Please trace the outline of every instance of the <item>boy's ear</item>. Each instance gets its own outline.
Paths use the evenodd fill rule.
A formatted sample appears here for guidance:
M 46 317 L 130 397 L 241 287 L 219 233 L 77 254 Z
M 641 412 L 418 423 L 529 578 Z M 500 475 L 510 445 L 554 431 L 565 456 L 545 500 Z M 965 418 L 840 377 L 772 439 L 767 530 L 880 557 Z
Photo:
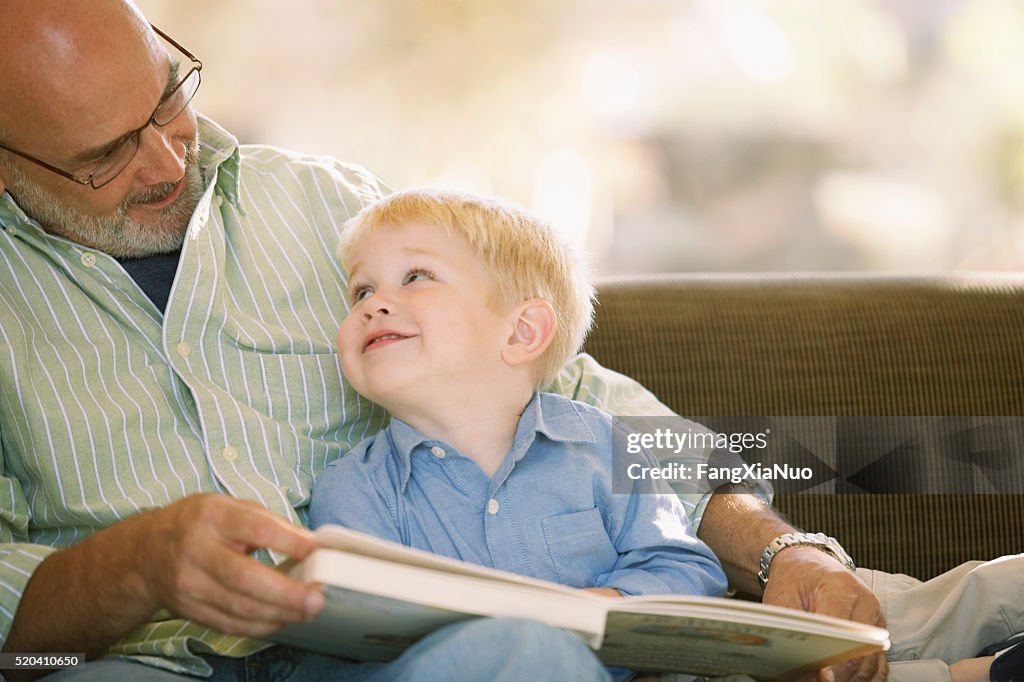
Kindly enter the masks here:
M 522 303 L 516 308 L 512 317 L 513 330 L 502 350 L 502 357 L 510 365 L 514 366 L 529 363 L 540 357 L 553 340 L 557 326 L 557 317 L 551 305 L 542 299 L 536 298 Z

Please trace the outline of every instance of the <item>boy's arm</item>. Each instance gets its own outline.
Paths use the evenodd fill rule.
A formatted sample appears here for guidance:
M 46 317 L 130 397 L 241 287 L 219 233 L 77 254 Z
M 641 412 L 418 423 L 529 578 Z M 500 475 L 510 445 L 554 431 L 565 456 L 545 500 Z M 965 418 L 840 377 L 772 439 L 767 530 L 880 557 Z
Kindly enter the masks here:
M 770 490 L 754 488 L 743 494 L 731 494 L 725 491 L 701 495 L 680 495 L 692 527 L 721 560 L 731 584 L 754 594 L 761 594 L 756 580 L 761 552 L 775 536 L 797 530 L 781 519 L 770 506 Z M 772 564 L 768 592 L 763 595 L 763 602 L 884 626 L 878 599 L 863 582 L 836 562 L 820 561 L 824 554 L 813 548 L 795 547 L 778 554 Z M 672 416 L 672 412 L 636 381 L 603 367 L 587 354 L 581 354 L 568 363 L 548 390 L 594 405 L 616 416 Z M 884 653 L 859 659 L 853 665 L 834 670 L 836 682 L 855 678 L 876 681 L 885 679 L 886 667 Z
M 395 500 L 387 500 L 388 491 L 380 490 L 373 477 L 373 470 L 355 452 L 342 457 L 328 465 L 314 483 L 309 511 L 309 524 L 312 529 L 327 523 L 337 524 L 395 542 L 402 542 L 396 518 L 392 512 Z
M 708 546 L 698 539 L 690 528 L 682 505 L 669 488 L 660 481 L 642 480 L 631 481 L 618 470 L 624 468 L 623 453 L 615 452 L 612 490 L 601 505 L 607 529 L 619 556 L 612 571 L 599 577 L 595 587 L 613 588 L 626 595 L 669 594 L 723 596 L 727 587 L 726 577 L 720 564 Z M 657 467 L 657 460 L 645 450 L 630 457 L 630 462 L 649 467 Z
M 667 594 L 723 596 L 727 587 L 727 580 L 721 566 L 708 547 L 688 529 L 682 509 L 674 495 L 639 494 L 630 497 L 620 521 L 623 525 L 614 541 L 619 557 L 612 571 L 599 577 L 595 586 L 614 589 L 625 595 Z

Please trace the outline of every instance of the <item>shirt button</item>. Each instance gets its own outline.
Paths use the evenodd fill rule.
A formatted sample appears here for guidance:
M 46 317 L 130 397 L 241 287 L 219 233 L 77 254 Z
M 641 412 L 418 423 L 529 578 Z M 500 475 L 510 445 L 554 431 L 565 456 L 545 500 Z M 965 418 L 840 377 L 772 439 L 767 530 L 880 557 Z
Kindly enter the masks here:
M 492 498 L 488 501 L 487 508 L 487 512 L 492 515 L 494 515 L 498 513 L 500 507 L 499 503 L 496 499 Z
M 183 358 L 187 358 L 191 352 L 191 346 L 186 342 L 182 341 L 177 344 L 176 349 L 177 353 Z
M 173 643 L 167 641 L 161 648 L 164 655 L 168 657 L 173 657 L 177 650 Z
M 443 458 L 447 455 L 444 449 L 438 446 L 433 446 L 430 451 L 435 457 L 439 458 Z
M 96 262 L 96 258 L 95 254 L 90 252 L 82 253 L 80 260 L 83 265 L 88 268 L 95 266 Z
M 222 196 L 218 194 L 214 198 L 214 202 L 217 207 L 221 207 L 224 201 Z
M 225 447 L 222 451 L 222 455 L 225 460 L 229 462 L 233 462 L 237 460 L 238 456 L 238 452 L 237 449 L 230 445 Z
M 14 226 L 9 226 L 6 231 L 9 235 L 13 237 L 17 234 L 17 228 Z

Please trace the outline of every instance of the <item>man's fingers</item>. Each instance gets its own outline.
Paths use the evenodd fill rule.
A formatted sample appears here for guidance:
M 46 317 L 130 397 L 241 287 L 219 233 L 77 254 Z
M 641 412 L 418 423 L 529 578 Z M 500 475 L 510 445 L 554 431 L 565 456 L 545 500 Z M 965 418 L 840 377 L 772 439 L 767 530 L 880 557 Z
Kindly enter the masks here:
M 227 632 L 259 636 L 278 629 L 282 623 L 307 620 L 322 608 L 324 599 L 321 589 L 295 580 L 261 563 L 248 554 L 256 548 L 268 548 L 300 559 L 318 546 L 310 532 L 276 516 L 254 502 L 207 494 L 186 498 L 149 517 L 150 533 L 144 534 L 148 541 L 140 556 L 142 571 L 156 601 L 181 616 Z
M 836 682 L 884 682 L 888 675 L 888 666 L 883 654 L 875 654 L 837 665 L 827 670 L 832 674 L 832 679 Z
M 763 597 L 765 602 L 884 627 L 885 621 L 878 598 L 862 580 L 819 550 L 811 548 L 794 547 L 778 554 L 772 565 L 772 571 Z M 886 679 L 888 667 L 883 654 L 875 654 L 841 664 L 819 672 L 818 681 L 823 682 L 831 678 L 837 682 L 882 682 Z
M 275 515 L 265 508 L 253 502 L 235 501 L 240 504 L 220 531 L 233 541 L 245 547 L 243 551 L 250 552 L 256 549 L 267 549 L 281 553 L 293 558 L 302 559 L 319 546 L 311 532 L 284 519 Z
M 294 580 L 248 557 L 215 545 L 202 554 L 210 563 L 180 567 L 175 588 L 168 605 L 173 612 L 232 634 L 244 634 L 255 636 L 276 630 L 284 623 L 305 621 L 323 607 L 324 598 L 320 588 Z M 216 618 L 210 619 L 211 614 L 216 614 Z
M 856 576 L 850 573 L 832 574 L 831 579 L 823 585 L 814 600 L 812 609 L 816 612 L 881 627 L 887 627 L 878 597 Z
M 255 637 L 263 637 L 279 630 L 286 623 L 275 621 L 266 621 L 250 618 L 240 618 L 224 612 L 218 607 L 205 604 L 197 604 L 193 606 L 191 619 L 226 634 L 238 636 Z
M 209 574 L 220 588 L 213 598 L 223 602 L 223 608 L 239 615 L 250 613 L 265 620 L 300 621 L 317 613 L 323 607 L 323 594 L 319 587 L 300 582 L 245 555 L 226 553 L 222 559 L 209 567 Z M 259 611 L 252 612 L 256 604 L 262 607 Z

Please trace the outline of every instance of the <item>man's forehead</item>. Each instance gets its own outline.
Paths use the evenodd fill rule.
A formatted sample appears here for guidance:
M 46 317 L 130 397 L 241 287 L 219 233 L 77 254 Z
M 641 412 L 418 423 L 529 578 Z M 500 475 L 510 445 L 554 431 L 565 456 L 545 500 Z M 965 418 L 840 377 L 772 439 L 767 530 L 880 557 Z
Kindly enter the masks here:
M 0 19 L 0 66 L 6 76 L 0 80 L 0 101 L 4 102 L 0 126 L 9 138 L 4 141 L 38 150 L 40 145 L 60 147 L 63 152 L 81 152 L 83 145 L 91 146 L 117 136 L 143 123 L 149 111 L 142 114 L 143 119 L 127 126 L 140 115 L 132 109 L 145 99 L 150 110 L 166 86 L 168 57 L 166 50 L 133 8 L 112 0 L 91 0 L 87 3 L 59 3 L 63 9 L 53 7 L 51 0 L 33 0 L 34 11 L 29 11 L 24 0 L 11 0 L 13 15 Z M 15 33 L 17 40 L 4 39 Z M 16 19 L 25 20 L 19 28 Z

